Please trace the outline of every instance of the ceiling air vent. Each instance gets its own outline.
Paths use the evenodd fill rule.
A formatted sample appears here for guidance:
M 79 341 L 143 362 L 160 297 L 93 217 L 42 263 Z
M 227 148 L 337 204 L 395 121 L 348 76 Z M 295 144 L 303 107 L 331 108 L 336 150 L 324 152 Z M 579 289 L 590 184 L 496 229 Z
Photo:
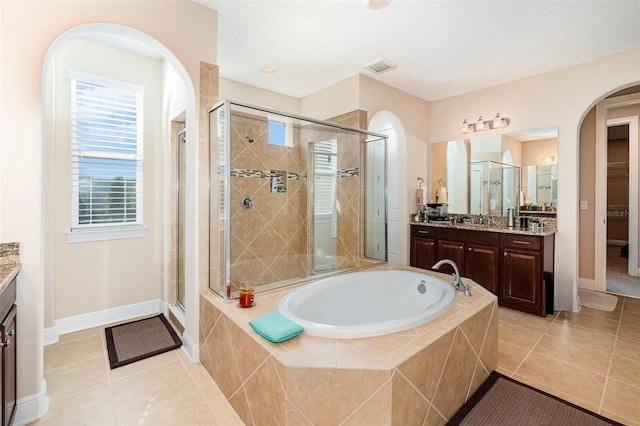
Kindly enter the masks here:
M 382 58 L 368 64 L 363 67 L 374 74 L 381 74 L 385 72 L 390 71 L 398 66 L 386 58 Z

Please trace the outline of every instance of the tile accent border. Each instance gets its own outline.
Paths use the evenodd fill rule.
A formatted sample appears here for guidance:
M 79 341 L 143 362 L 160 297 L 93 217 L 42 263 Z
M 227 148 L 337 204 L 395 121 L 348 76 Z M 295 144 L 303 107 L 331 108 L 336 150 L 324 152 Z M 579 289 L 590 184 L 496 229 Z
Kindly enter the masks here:
M 272 174 L 270 171 L 266 171 L 250 169 L 230 169 L 230 177 L 251 178 L 271 178 Z M 337 171 L 337 177 L 340 178 L 354 177 L 359 176 L 359 168 L 345 168 Z M 296 173 L 298 172 L 287 172 L 287 180 L 295 180 L 306 181 L 308 176 L 306 172 Z

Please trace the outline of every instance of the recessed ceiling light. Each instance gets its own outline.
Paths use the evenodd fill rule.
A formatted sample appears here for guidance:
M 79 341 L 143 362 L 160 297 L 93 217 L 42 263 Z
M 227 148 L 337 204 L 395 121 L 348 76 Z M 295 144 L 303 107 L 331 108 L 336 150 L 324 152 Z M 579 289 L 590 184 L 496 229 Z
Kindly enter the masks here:
M 272 66 L 262 66 L 260 69 L 262 72 L 270 74 L 273 73 L 277 72 L 277 68 Z
M 363 0 L 366 6 L 370 8 L 371 9 L 381 9 L 386 7 L 389 5 L 391 0 Z

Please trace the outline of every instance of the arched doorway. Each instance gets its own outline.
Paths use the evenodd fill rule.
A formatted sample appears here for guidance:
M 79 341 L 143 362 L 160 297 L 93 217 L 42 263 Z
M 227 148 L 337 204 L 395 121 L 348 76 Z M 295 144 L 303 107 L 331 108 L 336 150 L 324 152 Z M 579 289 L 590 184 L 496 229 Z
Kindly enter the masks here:
M 121 315 L 131 315 L 130 307 L 140 300 L 134 315 L 144 314 L 151 309 L 166 311 L 169 300 L 170 273 L 169 254 L 173 243 L 170 237 L 170 204 L 175 186 L 170 183 L 170 123 L 179 109 L 182 113 L 188 132 L 195 136 L 195 97 L 191 80 L 186 70 L 174 54 L 158 41 L 142 32 L 128 27 L 111 24 L 89 24 L 72 28 L 56 38 L 49 48 L 43 65 L 43 147 L 44 205 L 45 289 L 44 344 L 56 342 L 58 335 L 97 325 L 102 320 L 117 321 Z M 68 127 L 68 118 L 58 111 L 61 94 L 56 85 L 67 76 L 59 74 L 60 55 L 73 43 L 87 44 L 83 48 L 98 46 L 122 58 L 121 74 L 127 73 L 126 58 L 139 57 L 149 62 L 157 62 L 157 89 L 152 100 L 155 111 L 152 126 L 155 135 L 152 148 L 156 153 L 148 158 L 155 171 L 142 182 L 154 182 L 154 196 L 148 206 L 146 197 L 144 217 L 152 221 L 155 229 L 144 236 L 151 241 L 144 255 L 152 260 L 151 268 L 155 267 L 160 270 L 152 277 L 146 291 L 136 287 L 136 277 L 117 285 L 98 285 L 87 280 L 85 294 L 76 290 L 82 283 L 69 284 L 62 273 L 64 263 L 83 262 L 72 258 L 79 252 L 91 253 L 92 264 L 84 264 L 86 274 L 97 274 L 104 283 L 120 283 L 117 271 L 136 270 L 131 264 L 125 265 L 117 255 L 132 239 L 94 240 L 82 247 L 60 240 L 61 229 L 68 228 L 67 217 L 62 209 L 55 210 L 60 205 L 68 205 L 71 197 L 61 196 L 59 189 L 68 187 L 65 150 L 70 151 L 65 138 L 59 132 L 63 122 Z M 73 311 L 61 303 L 70 294 L 74 294 L 74 303 L 81 307 Z M 196 296 L 187 297 L 186 309 L 193 309 Z M 77 58 L 68 67 L 85 68 L 79 65 L 84 58 Z M 91 64 L 87 64 L 86 70 L 92 73 Z M 73 247 L 72 251 L 61 247 Z M 146 300 L 158 300 L 154 304 Z
M 638 119 L 640 115 L 640 86 L 636 85 L 610 94 L 600 99 L 585 117 L 581 125 L 580 160 L 580 287 L 586 289 L 640 297 L 638 234 L 639 227 L 638 214 L 638 189 L 639 185 L 638 168 Z M 612 134 L 611 129 L 625 127 L 626 136 L 624 142 Z
M 406 137 L 404 128 L 396 115 L 388 111 L 378 111 L 370 120 L 368 130 L 388 135 L 387 182 L 387 258 L 390 263 L 408 264 L 408 244 L 407 235 L 408 231 L 407 182 L 406 167 L 401 166 L 406 164 Z

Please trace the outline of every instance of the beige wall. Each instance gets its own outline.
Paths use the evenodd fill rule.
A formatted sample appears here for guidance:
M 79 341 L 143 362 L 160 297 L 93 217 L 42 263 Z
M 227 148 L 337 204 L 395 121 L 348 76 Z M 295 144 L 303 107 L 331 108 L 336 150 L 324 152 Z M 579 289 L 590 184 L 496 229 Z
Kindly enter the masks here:
M 293 114 L 300 114 L 300 99 L 236 82 L 228 79 L 220 78 L 219 82 L 220 100 L 228 100 L 237 101 L 260 107 L 269 108 L 278 111 Z
M 539 165 L 544 164 L 543 158 L 548 155 L 551 156 L 557 156 L 557 138 L 537 140 L 534 142 L 522 142 L 522 151 L 521 162 L 522 166 L 535 165 Z
M 48 121 L 43 121 L 43 66 L 48 50 L 59 35 L 79 25 L 97 22 L 110 22 L 138 30 L 158 41 L 156 47 L 167 49 L 175 55 L 193 84 L 189 91 L 198 90 L 200 60 L 216 63 L 217 13 L 192 2 L 181 1 L 173 2 L 138 1 L 120 2 L 0 1 L 0 32 L 2 63 L 1 133 L 0 182 L 0 241 L 21 241 L 21 259 L 23 268 L 18 278 L 18 304 L 25 315 L 21 315 L 21 338 L 17 346 L 20 354 L 18 392 L 18 398 L 33 397 L 35 402 L 17 413 L 19 420 L 43 409 L 42 381 L 43 375 L 43 328 L 45 291 L 45 267 L 56 261 L 52 248 L 46 245 L 43 238 L 43 227 L 45 216 L 42 193 L 50 188 L 43 173 L 41 158 L 45 154 L 42 135 Z M 196 313 L 186 320 L 197 342 Z M 198 201 L 197 195 L 191 193 L 187 200 L 193 205 Z M 191 220 L 187 231 L 194 235 L 195 220 Z M 195 136 L 198 127 L 197 116 L 191 125 Z M 191 159 L 194 174 L 197 149 Z M 198 266 L 197 259 L 191 262 L 192 269 Z M 190 297 L 197 306 L 196 293 Z
M 593 280 L 595 276 L 595 234 L 594 230 L 595 224 L 595 192 L 596 182 L 595 178 L 596 156 L 595 142 L 596 138 L 596 111 L 594 106 L 585 117 L 580 128 L 579 149 L 579 200 L 587 202 L 589 208 L 585 210 L 579 210 L 579 277 Z
M 46 210 L 55 217 L 53 225 L 55 264 L 51 281 L 53 288 L 54 320 L 160 298 L 162 251 L 162 228 L 161 217 L 154 213 L 162 210 L 162 169 L 163 147 L 157 141 L 161 140 L 161 116 L 162 70 L 160 61 L 80 39 L 73 39 L 58 49 L 55 58 L 56 89 L 55 94 L 55 128 L 52 172 L 54 197 L 49 197 Z M 146 230 L 146 237 L 119 240 L 72 243 L 68 243 L 66 235 L 71 229 L 71 129 L 70 124 L 71 108 L 69 71 L 81 72 L 113 80 L 144 86 L 144 173 L 143 177 L 144 209 L 143 223 Z

